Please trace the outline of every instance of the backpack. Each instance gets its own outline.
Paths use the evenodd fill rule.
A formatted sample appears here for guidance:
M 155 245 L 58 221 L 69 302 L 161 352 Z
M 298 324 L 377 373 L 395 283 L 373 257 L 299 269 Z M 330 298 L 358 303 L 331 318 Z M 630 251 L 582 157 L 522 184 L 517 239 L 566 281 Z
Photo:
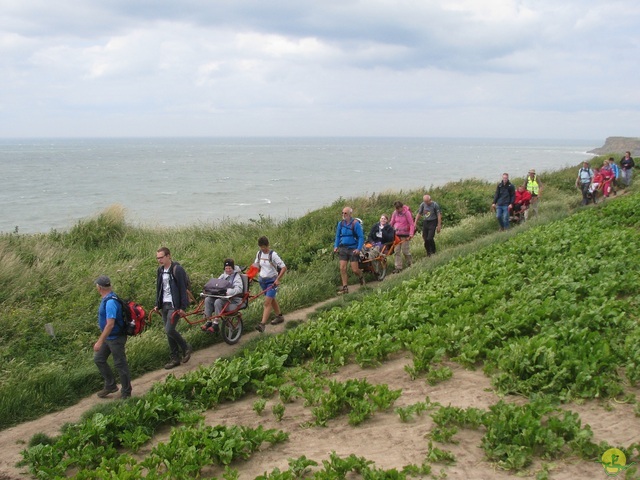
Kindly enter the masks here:
M 121 335 L 134 336 L 143 332 L 148 325 L 147 321 L 146 312 L 142 306 L 132 301 L 127 301 L 120 298 L 114 294 L 111 298 L 118 302 L 121 308 L 123 323 L 121 333 Z
M 233 277 L 231 281 L 225 279 L 215 278 L 211 278 L 205 285 L 203 289 L 204 293 L 208 295 L 226 295 L 226 290 L 232 287 L 233 285 L 232 281 L 235 276 L 235 272 Z
M 363 225 L 362 219 L 358 218 L 352 218 L 352 221 L 348 226 L 344 220 L 341 221 L 342 227 L 349 227 L 352 231 L 352 236 L 355 240 L 357 243 L 359 240 L 359 238 L 355 229 L 355 223 L 357 222 Z
M 268 256 L 268 260 L 271 265 L 275 268 L 278 274 L 281 272 L 282 268 L 274 263 L 273 260 L 273 250 L 270 250 Z M 256 258 L 259 264 L 259 262 L 261 258 L 262 249 L 257 252 Z
M 189 303 L 189 304 L 194 303 L 195 303 L 195 298 L 192 292 L 192 288 L 191 281 L 189 275 L 184 268 L 185 267 L 182 267 L 185 272 L 186 280 L 186 286 L 187 296 Z M 179 262 L 173 262 L 173 266 L 171 270 L 171 275 L 175 280 L 175 270 L 176 266 L 180 265 L 181 266 Z

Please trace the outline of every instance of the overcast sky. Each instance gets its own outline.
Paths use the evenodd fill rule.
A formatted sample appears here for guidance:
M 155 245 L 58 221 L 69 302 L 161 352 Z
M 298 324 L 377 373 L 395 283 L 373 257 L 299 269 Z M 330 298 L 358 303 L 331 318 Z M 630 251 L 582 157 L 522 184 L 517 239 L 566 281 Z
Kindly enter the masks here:
M 0 137 L 221 136 L 398 136 L 603 139 L 610 135 L 640 136 L 640 67 L 640 2 L 636 0 L 595 1 L 591 0 L 277 0 L 0 0 Z

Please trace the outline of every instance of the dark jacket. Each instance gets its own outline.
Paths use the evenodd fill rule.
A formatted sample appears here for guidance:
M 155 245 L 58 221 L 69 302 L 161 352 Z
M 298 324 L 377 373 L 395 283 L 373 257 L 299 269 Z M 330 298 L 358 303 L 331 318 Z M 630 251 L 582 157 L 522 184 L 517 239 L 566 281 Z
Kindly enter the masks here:
M 501 181 L 497 186 L 493 201 L 494 205 L 500 206 L 513 205 L 515 201 L 515 188 L 513 184 L 509 181 L 505 184 Z
M 183 310 L 187 309 L 189 305 L 189 301 L 187 293 L 187 275 L 183 267 L 173 261 L 169 269 L 170 277 L 169 283 L 174 306 L 174 308 Z M 162 308 L 163 300 L 162 277 L 163 277 L 164 267 L 160 266 L 157 271 L 157 282 L 156 305 L 158 308 Z
M 371 229 L 367 241 L 370 242 L 375 243 L 379 242 L 383 244 L 392 243 L 395 238 L 395 230 L 388 224 L 385 225 L 382 230 L 382 238 L 377 236 L 380 224 L 381 223 L 376 223 Z

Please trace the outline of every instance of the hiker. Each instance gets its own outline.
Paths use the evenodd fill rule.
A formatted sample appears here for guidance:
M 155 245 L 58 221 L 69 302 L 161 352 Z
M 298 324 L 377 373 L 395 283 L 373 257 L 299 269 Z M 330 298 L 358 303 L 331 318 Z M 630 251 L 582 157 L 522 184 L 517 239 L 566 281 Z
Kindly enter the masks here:
M 611 190 L 614 196 L 617 195 L 617 189 L 619 185 L 618 179 L 620 178 L 620 168 L 615 162 L 614 157 L 610 157 L 607 161 L 609 167 L 613 173 L 613 178 L 611 182 Z
M 374 224 L 370 230 L 367 242 L 380 249 L 386 244 L 393 244 L 395 237 L 395 231 L 388 222 L 389 220 L 387 214 L 382 214 L 378 223 Z
M 511 182 L 510 182 L 508 173 L 503 173 L 501 182 L 497 185 L 491 209 L 495 211 L 500 227 L 500 232 L 509 229 L 509 215 L 515 201 L 515 188 Z
M 615 180 L 615 174 L 613 170 L 609 160 L 605 160 L 601 169 L 600 170 L 602 177 L 602 187 L 603 197 L 608 198 L 613 188 L 613 183 Z
M 218 279 L 227 281 L 229 286 L 225 289 L 219 297 L 213 296 L 206 296 L 204 304 L 204 315 L 207 321 L 201 328 L 212 333 L 217 333 L 219 330 L 219 317 L 223 312 L 235 310 L 243 301 L 243 283 L 240 269 L 236 267 L 233 259 L 228 258 L 223 261 L 224 268 L 223 272 Z M 215 314 L 215 318 L 211 321 L 210 317 Z
M 538 211 L 540 196 L 542 192 L 543 188 L 542 182 L 538 178 L 536 174 L 535 169 L 530 169 L 526 178 L 524 184 L 525 189 L 531 194 L 531 199 L 530 203 L 531 209 L 536 216 L 538 215 Z M 529 213 L 528 208 L 524 216 L 528 218 Z
M 631 185 L 633 169 L 635 165 L 633 158 L 630 155 L 630 151 L 625 152 L 625 156 L 621 159 L 620 164 L 621 171 L 622 181 L 626 189 Z
M 255 326 L 259 332 L 264 332 L 267 323 L 272 310 L 275 312 L 275 318 L 270 322 L 273 326 L 284 322 L 284 318 L 281 312 L 280 307 L 276 299 L 277 289 L 280 284 L 280 280 L 287 270 L 286 266 L 278 254 L 270 248 L 269 239 L 265 236 L 258 238 L 258 245 L 260 249 L 257 253 L 254 263 L 259 269 L 259 275 L 258 279 L 260 287 L 265 294 L 265 298 L 261 322 Z
M 154 311 L 161 311 L 165 331 L 167 336 L 170 352 L 170 361 L 165 365 L 165 369 L 171 369 L 180 365 L 180 351 L 182 351 L 182 363 L 188 362 L 192 353 L 192 349 L 176 328 L 178 321 L 188 307 L 189 303 L 187 291 L 188 277 L 183 267 L 176 262 L 172 261 L 170 250 L 166 247 L 162 247 L 156 251 L 156 257 L 159 264 L 157 271 L 156 294 L 156 304 Z
M 423 196 L 423 201 L 420 205 L 414 223 L 414 227 L 417 228 L 420 217 L 424 216 L 422 227 L 422 233 L 425 249 L 428 257 L 436 253 L 435 234 L 441 232 L 442 218 L 441 209 L 437 202 L 433 201 L 430 196 L 427 194 Z
M 591 198 L 590 189 L 594 173 L 590 166 L 588 161 L 584 161 L 582 166 L 579 170 L 577 178 L 575 183 L 576 187 L 580 189 L 582 193 L 582 200 L 581 205 L 587 205 Z
M 342 210 L 342 220 L 338 222 L 336 229 L 334 245 L 334 253 L 339 253 L 340 271 L 342 286 L 337 293 L 342 294 L 348 293 L 348 282 L 347 263 L 351 263 L 351 268 L 354 274 L 358 277 L 360 285 L 365 285 L 363 273 L 359 267 L 359 256 L 364 244 L 364 235 L 361 223 L 356 219 L 352 218 L 352 207 L 345 206 Z
M 122 388 L 120 398 L 125 399 L 130 397 L 132 392 L 129 369 L 126 356 L 125 347 L 127 339 L 124 329 L 124 321 L 122 308 L 119 302 L 113 298 L 116 294 L 112 291 L 111 282 L 108 276 L 102 275 L 95 280 L 96 289 L 102 298 L 98 310 L 98 326 L 101 331 L 101 335 L 93 346 L 95 363 L 104 380 L 104 388 L 97 393 L 97 397 L 104 398 L 118 390 L 112 370 L 107 362 L 109 355 L 113 356 L 114 365 L 118 372 Z
M 410 208 L 397 200 L 394 204 L 394 210 L 389 223 L 395 230 L 401 242 L 395 249 L 395 267 L 392 273 L 399 273 L 403 267 L 403 255 L 408 267 L 412 265 L 412 259 L 410 251 L 410 241 L 413 237 L 415 233 L 415 226 Z

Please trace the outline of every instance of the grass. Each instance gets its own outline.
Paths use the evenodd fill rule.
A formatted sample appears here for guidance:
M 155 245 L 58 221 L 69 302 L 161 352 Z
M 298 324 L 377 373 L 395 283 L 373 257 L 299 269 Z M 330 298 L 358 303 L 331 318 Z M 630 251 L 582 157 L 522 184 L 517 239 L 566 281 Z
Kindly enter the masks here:
M 395 200 L 400 199 L 415 211 L 425 191 L 383 192 L 367 197 L 342 199 L 302 217 L 278 222 L 263 216 L 244 223 L 224 221 L 212 226 L 200 225 L 171 229 L 138 228 L 127 224 L 122 207 L 113 206 L 94 217 L 79 222 L 67 232 L 53 230 L 47 234 L 25 235 L 15 233 L 0 235 L 0 310 L 4 324 L 0 334 L 0 356 L 3 374 L 0 378 L 0 429 L 70 406 L 101 387 L 101 379 L 93 363 L 92 346 L 98 335 L 96 316 L 99 299 L 92 281 L 100 274 L 108 274 L 120 296 L 134 299 L 150 310 L 153 306 L 155 293 L 155 250 L 166 245 L 189 273 L 196 295 L 209 277 L 221 273 L 223 258 L 233 257 L 239 265 L 250 265 L 258 249 L 257 238 L 263 235 L 269 236 L 273 248 L 280 253 L 289 268 L 277 299 L 285 313 L 331 298 L 339 281 L 337 262 L 332 253 L 333 236 L 340 209 L 349 203 L 367 227 L 376 222 L 382 212 L 390 213 Z M 515 233 L 498 234 L 496 221 L 489 211 L 495 185 L 470 178 L 436 188 L 429 192 L 444 210 L 443 232 L 437 237 L 439 255 L 426 262 L 422 241 L 416 238 L 410 247 L 417 267 L 386 279 L 380 287 L 385 289 L 421 270 L 446 263 L 453 258 L 486 244 L 500 241 Z M 580 196 L 573 186 L 576 167 L 542 175 L 545 189 L 539 218 L 520 226 L 518 230 L 566 216 L 579 205 Z M 162 367 L 168 357 L 168 346 L 157 315 L 152 326 L 143 336 L 128 339 L 127 352 L 133 378 Z M 183 322 L 179 328 L 195 349 L 205 348 L 218 341 Z M 263 302 L 256 301 L 245 311 L 246 328 L 250 329 L 260 317 Z M 348 297 L 356 299 L 371 292 L 370 286 Z M 56 337 L 50 337 L 43 326 L 51 323 Z

